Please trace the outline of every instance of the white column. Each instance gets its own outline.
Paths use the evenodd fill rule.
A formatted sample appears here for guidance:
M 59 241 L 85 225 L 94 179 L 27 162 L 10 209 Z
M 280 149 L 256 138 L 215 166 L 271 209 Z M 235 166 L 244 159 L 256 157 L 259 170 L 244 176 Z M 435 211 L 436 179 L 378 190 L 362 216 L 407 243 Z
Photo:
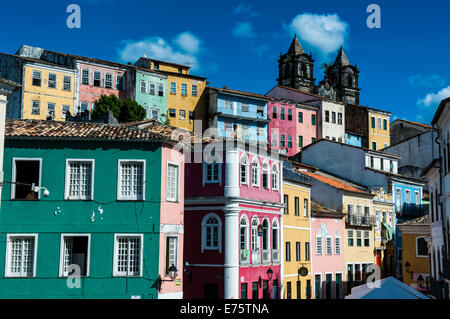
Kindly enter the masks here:
M 234 148 L 230 149 L 226 148 L 225 163 L 225 178 L 224 197 L 239 197 L 240 194 L 239 189 L 239 153 L 238 149 Z
M 224 208 L 225 224 L 225 238 L 224 243 L 225 247 L 224 250 L 225 254 L 224 263 L 224 299 L 239 299 L 239 214 L 240 210 L 237 204 L 229 204 Z

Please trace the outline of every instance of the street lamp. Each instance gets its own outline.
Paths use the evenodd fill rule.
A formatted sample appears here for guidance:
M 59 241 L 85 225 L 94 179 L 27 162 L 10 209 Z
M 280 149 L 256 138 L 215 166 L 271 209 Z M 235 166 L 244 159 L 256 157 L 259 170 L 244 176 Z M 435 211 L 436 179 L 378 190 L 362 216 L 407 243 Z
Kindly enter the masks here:
M 162 282 L 167 281 L 172 281 L 176 278 L 177 274 L 177 268 L 172 264 L 169 268 L 169 274 L 170 280 L 165 280 L 161 278 L 161 276 L 160 274 L 157 281 L 158 283 L 158 290 L 161 291 Z
M 411 267 L 409 262 L 407 260 L 404 266 L 405 266 L 405 271 L 409 273 L 411 273 Z
M 274 272 L 273 271 L 270 267 L 267 271 L 267 273 L 269 281 L 271 280 Z

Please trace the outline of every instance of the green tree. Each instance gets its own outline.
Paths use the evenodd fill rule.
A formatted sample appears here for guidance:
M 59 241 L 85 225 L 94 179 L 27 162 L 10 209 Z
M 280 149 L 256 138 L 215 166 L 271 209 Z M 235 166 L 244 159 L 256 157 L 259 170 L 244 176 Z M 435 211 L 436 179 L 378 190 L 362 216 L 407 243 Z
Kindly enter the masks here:
M 146 112 L 144 108 L 136 102 L 131 100 L 129 97 L 124 100 L 120 100 L 117 96 L 113 95 L 101 95 L 99 99 L 95 102 L 95 106 L 92 115 L 92 120 L 101 120 L 109 109 L 112 112 L 115 118 L 121 123 L 125 122 L 138 121 L 145 120 Z

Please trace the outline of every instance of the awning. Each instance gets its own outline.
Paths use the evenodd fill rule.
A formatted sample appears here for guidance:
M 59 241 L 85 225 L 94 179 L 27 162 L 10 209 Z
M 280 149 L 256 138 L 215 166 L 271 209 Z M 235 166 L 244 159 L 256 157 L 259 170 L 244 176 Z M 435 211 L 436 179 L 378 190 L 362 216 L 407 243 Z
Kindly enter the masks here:
M 381 222 L 382 226 L 386 229 L 387 233 L 387 237 L 389 241 L 390 240 L 393 239 L 394 231 L 390 226 L 383 222 Z

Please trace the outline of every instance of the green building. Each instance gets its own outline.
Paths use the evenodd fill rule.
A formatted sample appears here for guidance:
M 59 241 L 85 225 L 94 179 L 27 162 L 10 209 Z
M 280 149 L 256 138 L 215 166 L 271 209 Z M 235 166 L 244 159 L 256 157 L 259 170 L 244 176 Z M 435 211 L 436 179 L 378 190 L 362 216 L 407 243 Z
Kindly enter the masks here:
M 161 122 L 165 123 L 167 118 L 167 76 L 160 72 L 149 70 L 134 66 L 129 66 L 128 71 L 127 69 L 128 96 L 146 109 L 146 119 L 156 119 Z
M 166 153 L 172 150 L 173 143 L 160 134 L 135 128 L 103 124 L 25 120 L 6 121 L 6 131 L 4 161 L 4 182 L 0 218 L 0 298 L 160 298 L 163 292 L 171 292 L 171 296 L 180 297 L 181 286 L 180 281 L 158 281 L 167 278 L 168 272 L 165 263 L 174 263 L 182 276 L 182 249 L 178 250 L 171 237 L 182 242 L 182 220 L 169 225 L 171 213 L 177 217 L 183 210 L 179 185 L 183 167 L 182 156 L 177 156 L 168 163 Z M 162 213 L 166 199 L 166 183 L 172 200 L 173 210 Z M 160 230 L 176 233 L 172 237 Z

